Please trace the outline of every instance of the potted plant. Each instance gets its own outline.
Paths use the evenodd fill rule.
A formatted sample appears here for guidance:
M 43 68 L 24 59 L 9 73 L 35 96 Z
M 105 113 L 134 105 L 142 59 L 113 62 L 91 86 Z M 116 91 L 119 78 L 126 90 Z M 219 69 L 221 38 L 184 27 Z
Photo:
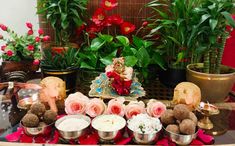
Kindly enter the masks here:
M 192 57 L 192 63 L 197 63 L 195 64 L 191 64 L 187 66 L 187 80 L 195 83 L 201 88 L 203 100 L 211 102 L 222 102 L 229 92 L 230 91 L 235 80 L 235 70 L 231 68 L 221 65 L 221 61 L 225 44 L 230 32 L 235 26 L 235 22 L 232 18 L 230 13 L 234 7 L 234 2 L 231 0 L 211 0 L 209 1 L 204 1 L 197 9 L 199 13 L 205 20 L 202 24 L 202 29 L 197 32 L 198 36 L 196 42 L 197 46 Z M 197 64 L 199 61 L 200 63 L 202 59 L 203 63 Z M 230 27 L 226 26 L 230 24 Z
M 61 52 L 60 53 L 51 51 L 51 49 L 45 49 L 43 56 L 43 58 L 41 61 L 40 68 L 41 66 L 42 76 L 43 78 L 49 76 L 55 76 L 60 78 L 65 81 L 66 85 L 66 93 L 68 94 L 76 91 L 76 86 L 77 72 L 79 65 L 79 61 L 80 61 L 78 53 L 79 51 L 75 48 L 68 48 L 68 50 Z
M 192 52 L 193 54 L 193 49 L 195 44 L 197 35 L 195 32 L 199 30 L 201 26 L 201 18 L 195 8 L 201 3 L 201 0 L 177 0 L 167 1 L 169 0 L 155 1 L 155 0 L 148 3 L 146 6 L 152 8 L 153 12 L 151 17 L 147 18 L 150 22 L 149 26 L 151 29 L 150 33 L 146 37 L 153 39 L 155 39 L 161 44 L 158 46 L 158 50 L 164 57 L 167 64 L 167 69 L 160 72 L 159 78 L 162 83 L 168 86 L 173 87 L 179 83 L 186 80 L 186 66 L 190 61 Z
M 76 47 L 78 46 L 70 43 L 70 38 L 75 35 L 75 32 L 76 28 L 82 26 L 84 22 L 83 23 L 83 19 L 85 16 L 86 12 L 86 8 L 88 1 L 89 0 L 40 0 L 38 3 L 38 14 L 42 14 L 50 24 L 54 30 L 55 38 L 55 43 L 54 45 L 60 48 L 52 48 L 56 50 L 65 49 L 62 47 Z
M 0 41 L 1 41 L 6 44 L 1 46 L 1 49 L 3 53 L 2 52 L 1 57 L 3 60 L 2 65 L 2 69 L 3 73 L 11 72 L 16 71 L 23 71 L 27 73 L 34 72 L 38 70 L 40 62 L 41 56 L 40 48 L 42 42 L 46 42 L 49 41 L 50 37 L 48 36 L 44 36 L 42 28 L 38 30 L 38 35 L 35 36 L 35 32 L 33 29 L 33 25 L 27 21 L 26 25 L 28 29 L 28 32 L 24 35 L 19 35 L 15 32 L 3 24 L 0 24 L 0 27 L 2 31 L 6 33 L 9 37 L 4 37 L 0 34 Z
M 112 59 L 118 57 L 125 57 L 125 62 L 127 66 L 133 67 L 141 74 L 146 78 L 149 71 L 148 67 L 153 64 L 155 65 L 159 63 L 163 67 L 160 56 L 154 49 L 156 48 L 154 43 L 137 37 L 137 35 L 147 24 L 147 22 L 144 22 L 141 28 L 137 30 L 135 35 L 131 36 L 136 30 L 136 26 L 129 22 L 124 21 L 121 16 L 117 14 L 111 15 L 107 15 L 106 12 L 112 10 L 118 5 L 117 1 L 103 0 L 101 2 L 100 8 L 96 9 L 92 17 L 91 22 L 86 23 L 89 24 L 85 27 L 81 27 L 80 32 L 84 32 L 86 42 L 80 49 L 79 55 L 81 59 L 80 69 L 85 69 L 85 77 L 87 77 L 87 70 L 92 70 L 92 74 L 91 77 L 95 78 L 99 73 L 104 71 L 104 67 L 112 63 Z M 114 34 L 109 32 L 103 33 L 105 28 L 109 28 L 110 27 L 120 28 L 116 30 Z M 105 5 L 106 2 L 110 2 L 110 5 Z M 155 58 L 159 58 L 159 60 L 152 59 Z M 94 71 L 98 71 L 95 75 Z M 90 81 L 89 79 L 83 79 L 85 80 Z

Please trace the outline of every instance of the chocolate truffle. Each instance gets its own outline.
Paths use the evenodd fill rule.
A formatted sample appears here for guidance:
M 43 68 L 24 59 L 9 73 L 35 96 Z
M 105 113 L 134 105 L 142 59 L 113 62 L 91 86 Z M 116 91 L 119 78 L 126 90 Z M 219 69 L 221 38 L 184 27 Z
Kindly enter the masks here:
M 179 126 L 174 124 L 171 124 L 167 126 L 166 129 L 169 133 L 170 132 L 174 133 L 179 134 L 180 132 Z
M 51 110 L 47 110 L 44 114 L 43 118 L 45 123 L 47 124 L 51 124 L 52 123 L 56 120 L 57 114 L 57 113 Z
M 185 119 L 189 118 L 189 114 L 190 112 L 186 105 L 182 104 L 179 104 L 175 106 L 173 111 L 174 115 L 175 118 L 180 121 Z
M 191 135 L 195 133 L 196 126 L 194 122 L 190 119 L 185 119 L 179 124 L 180 132 L 184 134 Z
M 196 116 L 193 112 L 190 112 L 189 115 L 189 119 L 191 119 L 195 124 L 196 126 L 198 121 L 198 120 Z
M 161 122 L 166 125 L 173 124 L 175 123 L 175 118 L 174 117 L 173 110 L 167 110 L 162 114 L 161 118 Z
M 27 113 L 22 119 L 22 124 L 26 127 L 37 127 L 39 123 L 39 117 L 38 119 L 37 115 L 29 113 Z
M 40 103 L 36 103 L 32 105 L 30 109 L 32 111 L 30 112 L 40 117 L 41 116 L 45 113 L 46 109 L 44 104 Z

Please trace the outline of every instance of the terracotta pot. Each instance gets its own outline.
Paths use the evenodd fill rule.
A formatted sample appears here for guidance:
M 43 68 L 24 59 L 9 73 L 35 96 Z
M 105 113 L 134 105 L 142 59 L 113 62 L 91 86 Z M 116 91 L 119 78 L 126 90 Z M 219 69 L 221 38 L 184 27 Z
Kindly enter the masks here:
M 201 90 L 202 95 L 202 99 L 204 102 L 208 102 L 207 101 L 211 103 L 223 102 L 225 98 L 229 93 L 235 81 L 235 69 L 230 68 L 226 66 L 221 65 L 221 70 L 222 72 L 226 72 L 226 74 L 209 74 L 196 71 L 195 72 L 195 68 L 203 68 L 203 64 L 202 63 L 199 63 L 195 64 L 189 64 L 187 67 L 187 71 L 186 75 L 187 81 L 192 82 L 199 86 Z

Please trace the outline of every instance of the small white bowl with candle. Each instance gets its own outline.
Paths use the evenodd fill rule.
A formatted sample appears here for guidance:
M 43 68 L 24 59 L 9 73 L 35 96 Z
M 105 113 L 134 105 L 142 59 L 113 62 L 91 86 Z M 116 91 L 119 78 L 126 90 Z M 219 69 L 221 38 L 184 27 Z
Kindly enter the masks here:
M 63 138 L 68 140 L 72 139 L 76 139 L 85 133 L 85 131 L 89 126 L 91 122 L 91 120 L 88 116 L 82 115 L 67 115 L 59 119 L 55 122 L 55 126 L 58 130 L 60 134 Z
M 114 139 L 117 135 L 119 131 L 123 130 L 126 125 L 126 121 L 123 117 L 116 115 L 112 115 L 112 114 L 110 115 L 102 115 L 98 116 L 92 120 L 92 127 L 99 132 L 98 133 L 98 134 L 101 140 L 109 141 Z

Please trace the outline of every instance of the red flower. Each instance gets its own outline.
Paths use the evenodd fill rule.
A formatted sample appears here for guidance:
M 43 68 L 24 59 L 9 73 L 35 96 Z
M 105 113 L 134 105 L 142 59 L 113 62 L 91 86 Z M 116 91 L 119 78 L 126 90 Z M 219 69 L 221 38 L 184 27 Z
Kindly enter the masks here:
M 11 57 L 13 54 L 14 53 L 10 50 L 9 50 L 6 52 L 7 56 Z
M 149 22 L 145 21 L 142 23 L 142 27 L 145 27 L 149 24 L 147 23 Z
M 39 36 L 40 35 L 43 35 L 44 33 L 43 29 L 40 28 L 38 31 Z
M 27 49 L 30 51 L 33 51 L 34 50 L 34 46 L 32 45 L 28 45 Z
M 34 34 L 33 33 L 33 30 L 29 30 L 27 34 L 30 35 Z
M 29 29 L 32 29 L 33 25 L 29 22 L 27 22 L 26 25 Z
M 35 42 L 40 42 L 40 37 L 36 36 L 38 37 L 35 37 Z
M 42 40 L 44 41 L 42 42 L 46 42 L 50 40 L 50 37 L 48 36 L 44 36 Z
M 1 46 L 1 50 L 4 51 L 7 46 L 6 45 L 2 45 L 4 46 Z
M 76 29 L 76 34 L 79 36 L 85 28 L 85 24 L 82 24 L 81 26 Z
M 102 8 L 98 8 L 95 12 L 93 16 L 92 15 L 92 20 L 95 24 L 100 26 L 101 24 L 102 26 L 104 19 L 105 21 L 106 15 Z
M 124 22 L 121 26 L 121 32 L 124 36 L 125 35 L 132 33 L 135 29 L 136 28 L 135 25 L 132 24 L 128 22 Z
M 96 37 L 96 33 L 101 31 L 103 28 L 103 27 L 95 25 L 96 24 L 91 24 L 86 30 L 86 31 L 89 35 L 90 38 L 95 38 Z
M 39 65 L 40 64 L 40 60 L 36 59 L 33 61 L 33 65 Z
M 120 25 L 125 21 L 120 17 L 122 16 L 115 14 L 117 15 L 112 15 L 108 17 L 110 18 L 108 18 L 112 24 L 119 25 Z
M 7 31 L 7 26 L 6 26 L 2 24 L 0 24 L 0 28 L 4 31 Z
M 102 0 L 101 3 L 102 8 L 106 10 L 111 10 L 116 7 L 118 6 L 118 4 L 117 0 Z

